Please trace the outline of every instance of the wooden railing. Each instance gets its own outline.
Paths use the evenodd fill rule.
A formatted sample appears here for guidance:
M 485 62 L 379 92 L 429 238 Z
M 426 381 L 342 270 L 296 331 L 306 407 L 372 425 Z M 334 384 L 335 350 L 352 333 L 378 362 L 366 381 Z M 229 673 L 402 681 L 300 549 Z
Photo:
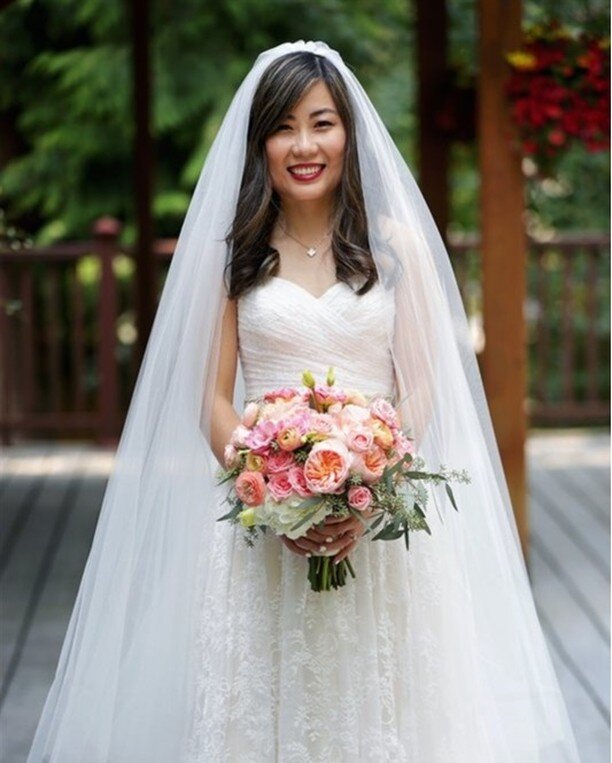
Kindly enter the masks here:
M 119 224 L 109 217 L 96 221 L 92 240 L 24 250 L 0 250 L 0 435 L 5 444 L 16 436 L 91 437 L 100 442 L 114 442 L 120 432 L 137 373 L 132 252 L 118 247 Z M 529 294 L 525 306 L 528 327 L 530 371 L 528 405 L 532 424 L 603 423 L 609 418 L 609 237 L 602 235 L 560 236 L 547 242 L 530 242 L 528 265 Z M 480 270 L 476 238 L 453 239 L 448 247 L 474 335 L 475 351 L 482 349 Z M 154 249 L 160 293 L 176 240 L 158 240 Z

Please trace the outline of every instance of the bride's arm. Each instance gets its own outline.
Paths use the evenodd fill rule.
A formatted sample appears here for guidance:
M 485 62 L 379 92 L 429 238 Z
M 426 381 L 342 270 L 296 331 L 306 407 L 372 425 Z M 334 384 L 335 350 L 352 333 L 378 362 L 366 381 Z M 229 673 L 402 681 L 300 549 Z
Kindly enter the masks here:
M 238 347 L 236 300 L 227 299 L 222 320 L 219 356 L 212 409 L 210 433 L 210 443 L 212 451 L 220 464 L 224 465 L 223 455 L 225 446 L 229 441 L 234 428 L 238 425 L 240 419 L 233 406 L 233 401 L 237 367 Z

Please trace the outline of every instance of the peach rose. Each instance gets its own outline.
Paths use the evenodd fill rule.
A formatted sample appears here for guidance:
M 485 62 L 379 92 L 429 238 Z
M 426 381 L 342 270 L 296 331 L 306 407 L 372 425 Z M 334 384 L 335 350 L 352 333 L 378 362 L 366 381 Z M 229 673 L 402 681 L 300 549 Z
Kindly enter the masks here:
M 339 440 L 331 438 L 314 444 L 304 464 L 304 476 L 308 488 L 315 493 L 336 493 L 340 491 L 348 474 L 351 457 L 347 447 Z
M 387 463 L 387 459 L 383 450 L 379 446 L 375 445 L 372 449 L 364 453 L 354 455 L 352 469 L 358 474 L 367 482 L 376 482 L 381 476 Z
M 372 494 L 369 488 L 365 486 L 353 486 L 349 488 L 347 496 L 349 505 L 357 510 L 364 511 L 369 507 L 372 501 Z
M 261 472 L 255 471 L 244 471 L 236 478 L 235 491 L 239 499 L 248 506 L 256 506 L 262 504 L 265 496 L 266 488 L 265 481 Z

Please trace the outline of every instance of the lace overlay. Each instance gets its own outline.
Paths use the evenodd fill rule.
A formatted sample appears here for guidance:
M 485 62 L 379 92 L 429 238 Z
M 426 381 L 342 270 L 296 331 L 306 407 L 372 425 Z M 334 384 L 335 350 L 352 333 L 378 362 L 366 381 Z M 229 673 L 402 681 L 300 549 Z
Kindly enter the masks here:
M 432 600 L 439 595 L 429 571 L 435 560 L 420 552 L 418 539 L 408 554 L 402 542 L 362 540 L 350 555 L 357 577 L 335 592 L 312 592 L 307 579 L 307 560 L 291 552 L 270 531 L 249 548 L 239 527 L 216 523 L 212 558 L 199 560 L 206 585 L 201 596 L 197 652 L 196 698 L 188 758 L 191 763 L 272 763 L 405 762 L 473 761 L 475 731 L 444 715 L 443 670 L 434 631 L 419 628 L 418 612 L 412 610 L 413 577 Z M 318 299 L 285 279 L 273 279 L 244 296 L 239 303 L 239 342 L 248 398 L 257 398 L 267 389 L 294 383 L 304 367 L 322 378 L 330 364 L 336 367 L 337 385 L 358 387 L 367 393 L 393 394 L 394 378 L 389 343 L 394 304 L 380 285 L 361 298 L 345 284 L 337 284 Z M 227 486 L 220 486 L 214 511 L 221 515 Z M 442 730 L 427 726 L 427 717 L 443 717 Z

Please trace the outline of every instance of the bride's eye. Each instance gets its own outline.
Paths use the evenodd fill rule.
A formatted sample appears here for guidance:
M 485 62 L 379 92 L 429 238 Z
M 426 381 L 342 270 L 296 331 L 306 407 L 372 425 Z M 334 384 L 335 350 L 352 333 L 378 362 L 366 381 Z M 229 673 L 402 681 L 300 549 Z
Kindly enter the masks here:
M 333 126 L 334 123 L 326 120 L 320 120 L 314 125 L 317 127 L 324 127 Z
M 280 124 L 275 128 L 274 133 L 284 131 L 291 129 L 289 124 Z

